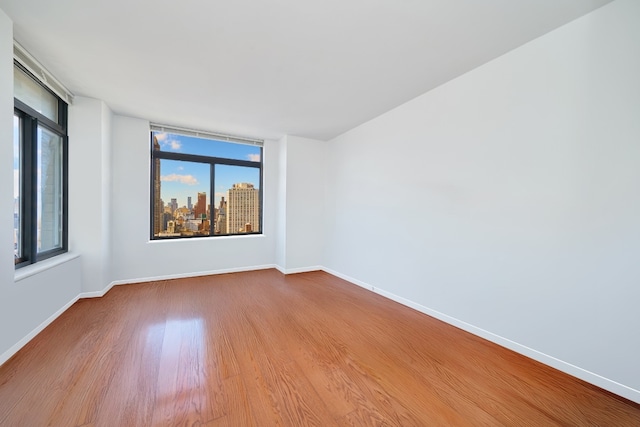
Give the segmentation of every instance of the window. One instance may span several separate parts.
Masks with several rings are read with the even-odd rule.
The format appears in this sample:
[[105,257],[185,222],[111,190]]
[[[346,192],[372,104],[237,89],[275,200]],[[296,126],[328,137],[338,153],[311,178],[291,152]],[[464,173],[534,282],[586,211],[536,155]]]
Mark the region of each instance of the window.
[[151,133],[151,239],[187,238],[211,236],[258,234],[262,233],[262,141],[229,137],[152,125]]
[[67,251],[67,166],[68,162],[67,115],[67,104],[47,88],[41,85],[29,72],[16,62],[14,66],[14,136],[13,141],[14,163],[14,257],[16,268],[22,267]]

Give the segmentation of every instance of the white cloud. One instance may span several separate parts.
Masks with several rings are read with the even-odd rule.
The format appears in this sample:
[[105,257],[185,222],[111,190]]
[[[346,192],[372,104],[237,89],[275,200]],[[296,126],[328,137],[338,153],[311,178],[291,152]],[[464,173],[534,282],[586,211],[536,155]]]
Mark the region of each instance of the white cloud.
[[167,145],[171,147],[172,150],[178,150],[181,148],[181,144],[179,141],[175,140],[170,140],[165,143],[163,143],[163,145]]
[[165,141],[168,136],[167,133],[161,132],[157,132],[153,134],[159,142],[161,142]]
[[173,150],[179,150],[182,145],[180,141],[175,139],[169,139],[171,135],[163,132],[157,132],[153,134],[163,149],[169,148]]
[[180,183],[193,186],[198,184],[197,180],[194,176],[190,175],[169,174],[169,175],[161,176],[161,181],[170,182],[180,182]]
[[258,162],[260,161],[260,154],[250,154],[246,157],[248,157],[248,160]]

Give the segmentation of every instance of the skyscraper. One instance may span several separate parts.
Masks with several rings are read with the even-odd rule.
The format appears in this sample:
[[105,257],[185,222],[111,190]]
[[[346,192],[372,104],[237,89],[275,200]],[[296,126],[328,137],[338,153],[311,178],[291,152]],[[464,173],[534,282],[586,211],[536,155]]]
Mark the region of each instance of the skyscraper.
[[197,199],[197,203],[195,206],[195,219],[207,219],[207,211],[206,192],[198,192]]
[[[161,174],[160,159],[156,158],[154,161],[154,184],[153,219],[153,233],[156,237],[163,229],[163,217],[164,209],[163,202],[161,199]],[[159,151],[160,147],[159,143],[155,135],[153,138],[153,149]]]
[[225,197],[221,197],[218,209],[217,210],[217,214],[215,226],[215,234],[227,234],[227,223],[226,218],[227,202],[225,201]]
[[260,217],[259,190],[255,188],[253,184],[247,183],[236,183],[227,191],[227,232],[231,234],[250,232],[260,232]]
[[187,201],[187,208],[190,210],[192,210],[193,206],[192,205],[192,200],[191,196],[188,196]]

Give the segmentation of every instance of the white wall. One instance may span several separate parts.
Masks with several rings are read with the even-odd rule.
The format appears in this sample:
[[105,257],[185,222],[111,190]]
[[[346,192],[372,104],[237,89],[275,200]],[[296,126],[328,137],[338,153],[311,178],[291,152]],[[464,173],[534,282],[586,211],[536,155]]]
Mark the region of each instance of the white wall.
[[12,21],[0,10],[0,138],[3,142],[0,146],[0,184],[0,326],[0,364],[9,358],[52,318],[73,301],[80,292],[80,264],[78,258],[68,255],[45,261],[36,266],[25,267],[15,272],[13,262],[13,185],[13,146],[7,142],[13,140],[13,42]]
[[164,241],[149,241],[150,171],[150,142],[149,125],[148,121],[114,115],[112,135],[113,151],[112,163],[111,238],[112,279],[118,282],[136,281],[159,277],[170,277],[273,266],[275,262],[275,246],[276,234],[275,213],[277,204],[278,158],[277,141],[265,141],[264,178],[265,201],[263,218],[264,224],[264,234],[259,236],[218,237]]
[[111,173],[112,167],[112,126],[113,114],[109,107],[103,102],[101,102],[102,127],[101,132],[101,186],[102,190],[101,199],[101,204],[104,208],[101,214],[102,242],[102,264],[103,272],[102,277],[103,283],[108,284],[112,281],[111,272],[111,240],[112,242],[111,221],[112,191],[112,177]]
[[[7,183],[13,183],[13,146],[7,142],[13,140],[13,65],[12,22],[0,9],[0,140],[5,142],[0,145],[0,182]],[[13,285],[14,271],[13,256],[13,185],[0,185],[0,292],[6,292],[9,287]],[[4,298],[0,298],[0,305],[4,304]]]
[[[6,143],[0,144],[0,182],[7,183],[13,183],[13,145],[5,142],[13,140],[12,118],[13,114],[13,64],[12,21],[0,10],[0,140]],[[0,190],[0,320],[4,326],[13,324],[13,319],[5,313],[13,305],[9,298],[14,289],[13,240],[13,185],[1,185]],[[18,340],[13,340],[10,327],[1,327],[0,332],[0,354],[2,354]]]
[[275,210],[276,222],[275,261],[277,267],[284,272],[286,267],[286,255],[287,251],[286,244],[286,227],[287,221],[286,217],[287,197],[287,137],[285,136],[273,146],[277,150],[278,162],[278,169],[276,211]]
[[640,402],[640,372],[638,368],[640,309],[640,78],[640,1],[618,0],[330,141],[327,164],[328,199],[325,267],[410,304],[438,312],[468,329],[481,332],[537,358]]
[[111,111],[103,101],[82,97],[76,97],[69,109],[69,137],[70,141],[69,200],[69,246],[71,251],[82,254],[82,290],[86,293],[103,291],[110,283],[110,206],[109,202],[110,192],[110,154]]
[[324,183],[326,142],[293,136],[286,136],[286,189],[285,193],[286,201],[286,233],[285,237],[286,245],[284,271],[289,272],[303,271],[320,268],[323,261],[324,233]]
[[280,166],[278,186],[277,217],[276,266],[285,274],[321,269],[323,261],[324,233],[325,222],[324,217],[325,192],[326,142],[288,135],[282,138],[277,144]]

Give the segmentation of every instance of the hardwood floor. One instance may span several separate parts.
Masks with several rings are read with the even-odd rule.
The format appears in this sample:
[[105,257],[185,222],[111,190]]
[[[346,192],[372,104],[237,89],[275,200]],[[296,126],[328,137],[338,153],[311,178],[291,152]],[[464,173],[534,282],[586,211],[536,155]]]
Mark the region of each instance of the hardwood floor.
[[79,301],[0,368],[0,426],[303,426],[359,426],[364,425],[397,426],[550,426],[557,425],[640,426],[640,406],[322,272],[285,276],[274,270],[267,270],[115,287],[103,298]]

